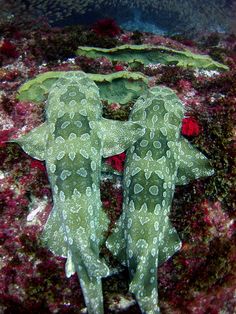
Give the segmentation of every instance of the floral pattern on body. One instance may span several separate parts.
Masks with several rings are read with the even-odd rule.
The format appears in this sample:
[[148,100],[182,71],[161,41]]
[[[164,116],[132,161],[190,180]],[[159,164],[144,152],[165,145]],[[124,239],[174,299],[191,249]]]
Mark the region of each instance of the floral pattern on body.
[[137,122],[146,129],[145,133],[127,152],[123,181],[124,191],[123,212],[117,223],[113,233],[106,242],[107,246],[123,265],[129,268],[130,282],[129,291],[134,294],[139,304],[142,313],[151,314],[159,314],[157,283],[157,267],[165,261],[181,248],[181,241],[175,229],[171,224],[168,216],[170,212],[175,186],[188,183],[192,179],[212,175],[214,171],[211,167],[207,158],[180,135],[181,129],[181,124],[184,114],[183,105],[176,95],[171,89],[163,87],[153,87],[135,103],[130,115],[130,121]]
[[46,160],[46,167],[52,189],[54,206],[45,226],[42,236],[43,243],[54,253],[67,258],[66,267],[66,274],[68,278],[77,271],[83,292],[88,313],[103,313],[103,300],[101,278],[108,276],[110,272],[109,268],[103,260],[99,258],[100,245],[104,240],[103,233],[108,225],[108,220],[102,208],[99,189],[102,158],[121,153],[134,143],[144,133],[144,129],[138,124],[129,121],[125,122],[109,120],[102,117],[102,108],[98,86],[83,72],[72,73],[68,72],[57,80],[52,86],[49,91],[46,108],[46,121],[41,125],[18,139],[10,141],[20,144],[24,151],[38,160]]

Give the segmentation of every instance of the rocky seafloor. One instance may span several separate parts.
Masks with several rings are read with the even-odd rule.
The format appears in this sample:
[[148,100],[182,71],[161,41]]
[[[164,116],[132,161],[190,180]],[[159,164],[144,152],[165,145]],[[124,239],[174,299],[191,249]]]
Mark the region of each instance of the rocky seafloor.
[[[39,237],[52,207],[52,196],[44,163],[33,159],[15,144],[6,142],[13,136],[20,136],[44,122],[44,103],[37,104],[18,100],[16,91],[26,81],[41,73],[49,71],[74,71],[78,70],[90,73],[107,74],[122,71],[136,71],[141,72],[150,78],[150,86],[161,85],[170,87],[175,91],[185,106],[186,114],[182,124],[182,134],[211,160],[215,173],[212,177],[196,180],[187,185],[176,189],[170,217],[183,242],[183,248],[158,269],[160,306],[162,313],[227,314],[235,314],[236,260],[235,158],[236,52],[236,36],[232,34],[205,33],[194,41],[179,35],[167,37],[137,31],[127,32],[123,30],[113,21],[101,21],[91,27],[73,26],[62,28],[53,28],[43,21],[18,19],[0,23],[0,166],[0,313],[8,314],[27,313],[86,313],[85,306],[77,275],[67,278],[64,271],[65,259],[57,257],[41,245]],[[124,61],[112,61],[105,57],[93,58],[76,55],[77,46],[88,46],[108,48],[119,46],[125,44],[139,45],[144,44],[163,46],[179,50],[187,49],[195,53],[208,54],[212,59],[228,66],[228,70],[222,72],[215,70],[181,67],[174,64],[130,64]],[[106,173],[101,180],[101,193],[104,210],[110,219],[108,235],[122,211],[122,176],[125,153],[105,159]],[[104,291],[105,313],[141,313],[134,299],[128,292],[127,272],[104,279]],[[132,102],[125,104],[104,102],[103,116],[112,119],[127,120]],[[104,249],[102,254],[108,254]]]

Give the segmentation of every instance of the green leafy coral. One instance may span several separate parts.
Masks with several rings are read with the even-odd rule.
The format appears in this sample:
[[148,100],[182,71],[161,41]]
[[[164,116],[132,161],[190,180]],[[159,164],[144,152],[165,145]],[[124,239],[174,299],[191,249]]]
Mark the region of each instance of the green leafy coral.
[[[88,77],[96,83],[99,89],[101,99],[105,100],[109,103],[117,102],[121,104],[125,104],[141,95],[147,88],[148,79],[140,73],[133,73],[125,71],[118,72],[106,75],[98,74],[87,74]],[[22,101],[32,101],[38,103],[40,103],[46,100],[48,92],[52,86],[60,77],[64,76],[66,72],[62,71],[58,72],[52,71],[40,74],[35,78],[26,82],[26,83],[22,85],[18,91],[17,98]],[[78,73],[78,71],[72,71],[69,73]]]
[[155,64],[159,63],[167,65],[175,65],[185,67],[190,67],[206,69],[213,70],[226,70],[229,68],[225,65],[215,61],[206,55],[195,54],[188,50],[181,51],[166,47],[160,46],[147,45],[124,45],[117,47],[109,49],[104,48],[86,47],[78,47],[77,54],[92,58],[106,57],[113,61],[121,61],[126,62],[131,64],[137,62],[146,65],[150,63]]

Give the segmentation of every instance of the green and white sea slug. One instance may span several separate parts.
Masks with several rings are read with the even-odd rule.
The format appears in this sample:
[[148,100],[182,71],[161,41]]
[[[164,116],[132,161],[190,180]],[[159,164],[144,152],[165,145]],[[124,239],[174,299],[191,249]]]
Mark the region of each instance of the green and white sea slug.
[[100,189],[101,159],[124,151],[135,142],[138,138],[144,134],[145,130],[137,124],[128,121],[124,122],[105,119],[102,116],[102,107],[98,87],[84,72],[67,72],[50,87],[46,107],[46,120],[43,124],[17,139],[11,141],[19,144],[26,153],[39,160],[45,160],[48,174],[53,194],[53,208],[44,228],[42,239],[45,245],[54,253],[67,258],[66,267],[66,274],[68,278],[77,271],[89,314],[103,314],[103,299],[101,278],[109,275],[109,269],[105,262],[99,258],[99,247],[103,240],[103,232],[107,226],[108,220],[102,209],[100,197]]
[[168,215],[170,211],[175,186],[188,183],[192,179],[212,175],[213,171],[207,158],[182,137],[180,133],[182,119],[184,115],[183,105],[176,95],[171,89],[163,87],[153,87],[137,100],[130,114],[130,121],[137,122],[147,130],[127,152],[123,182],[124,193],[123,212],[119,219],[113,232],[106,242],[107,246],[123,265],[129,268],[130,282],[129,291],[134,294],[142,312],[146,314],[154,314],[161,313],[158,304],[157,267],[165,261],[181,248],[181,242],[175,229],[171,224]]

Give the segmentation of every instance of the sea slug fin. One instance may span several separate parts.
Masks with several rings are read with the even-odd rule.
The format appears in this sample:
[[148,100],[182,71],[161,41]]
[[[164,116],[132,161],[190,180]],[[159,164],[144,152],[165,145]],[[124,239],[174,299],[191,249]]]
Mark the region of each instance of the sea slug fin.
[[24,151],[32,157],[39,160],[45,160],[45,156],[46,146],[48,134],[48,124],[44,123],[27,133],[27,134],[23,135],[17,139],[12,139],[8,141],[11,142],[16,143],[20,145]]
[[210,176],[214,174],[214,169],[211,167],[210,162],[207,157],[189,143],[186,139],[182,138],[180,142],[179,141],[180,149],[180,157],[178,170],[177,174],[177,178],[176,185],[183,185],[189,183],[191,180],[196,179],[202,177]]
[[69,278],[76,272],[75,266],[72,259],[72,254],[70,250],[68,250],[67,259],[65,267],[66,277]]
[[137,123],[129,121],[126,122],[102,118],[100,129],[102,131],[103,145],[103,150],[102,155],[104,158],[124,152],[127,149],[139,139],[145,133],[145,129]]

